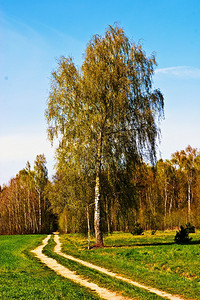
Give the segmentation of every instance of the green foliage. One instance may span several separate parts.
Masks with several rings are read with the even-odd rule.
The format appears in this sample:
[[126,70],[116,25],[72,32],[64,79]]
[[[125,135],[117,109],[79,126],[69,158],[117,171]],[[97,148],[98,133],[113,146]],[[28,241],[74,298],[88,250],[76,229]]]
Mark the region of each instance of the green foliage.
[[[74,170],[72,170],[66,168],[57,172],[53,179],[53,181],[48,187],[47,191],[48,199],[50,200],[53,211],[58,217],[59,221],[59,230],[64,233],[73,232],[77,232],[86,233],[87,229],[86,212],[86,204],[91,204],[94,198],[94,185],[93,178],[88,175],[85,179],[84,174],[79,174]],[[91,218],[92,221],[92,215]]]
[[185,227],[181,225],[180,228],[180,229],[176,234],[175,239],[174,239],[177,244],[186,244],[190,243],[191,239],[190,237],[189,239],[189,228],[186,227],[185,229]]
[[44,190],[47,183],[48,177],[48,171],[46,165],[47,162],[44,154],[41,154],[36,156],[36,160],[34,162],[34,171],[36,187],[38,191],[42,193]]
[[157,229],[153,230],[151,232],[152,235],[156,235],[155,234],[157,230]]
[[142,235],[144,233],[144,229],[141,227],[140,223],[136,223],[132,231],[131,232],[132,235]]
[[186,228],[187,228],[189,233],[195,233],[195,227],[196,226],[192,225],[190,222],[186,224]]

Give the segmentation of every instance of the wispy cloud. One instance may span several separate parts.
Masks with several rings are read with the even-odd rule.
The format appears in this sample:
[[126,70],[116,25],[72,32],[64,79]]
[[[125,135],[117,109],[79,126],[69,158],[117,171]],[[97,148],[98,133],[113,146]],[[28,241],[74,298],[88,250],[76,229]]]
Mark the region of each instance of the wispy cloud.
[[158,75],[164,75],[176,77],[188,79],[200,79],[200,69],[188,66],[176,66],[174,67],[162,68],[155,70],[155,74]]

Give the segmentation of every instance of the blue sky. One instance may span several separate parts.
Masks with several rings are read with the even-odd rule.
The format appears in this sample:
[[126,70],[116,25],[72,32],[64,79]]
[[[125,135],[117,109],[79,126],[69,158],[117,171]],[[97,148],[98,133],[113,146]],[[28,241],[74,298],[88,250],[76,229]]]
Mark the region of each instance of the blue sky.
[[177,150],[184,149],[189,144],[193,147],[200,148],[200,0],[142,0],[114,0],[101,1],[39,0],[30,1],[20,0],[0,0],[0,124],[0,185],[7,183],[20,169],[24,168],[27,161],[33,166],[36,155],[44,153],[48,163],[49,175],[53,175],[54,151],[47,139],[44,113],[48,96],[50,74],[56,67],[56,59],[63,55],[73,57],[77,66],[81,65],[87,43],[93,34],[103,34],[108,25],[117,22],[123,27],[126,33],[133,41],[142,43],[144,49],[148,55],[155,51],[158,65],[155,71],[154,82],[155,87],[160,88],[165,98],[165,120],[161,123],[162,141],[159,147],[163,159],[170,158],[171,154]]

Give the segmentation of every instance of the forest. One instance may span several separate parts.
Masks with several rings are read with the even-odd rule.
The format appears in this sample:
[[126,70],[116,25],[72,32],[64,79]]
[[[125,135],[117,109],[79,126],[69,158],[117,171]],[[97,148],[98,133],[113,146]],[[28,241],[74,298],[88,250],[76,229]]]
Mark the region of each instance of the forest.
[[[113,175],[102,172],[102,196],[101,200],[102,212],[102,222],[103,232],[122,231],[131,232],[137,222],[145,230],[163,230],[176,228],[183,224],[190,222],[200,229],[200,152],[189,146],[185,149],[172,154],[170,160],[158,160],[154,167],[143,161],[137,164],[129,165],[127,169],[121,170]],[[94,191],[95,183],[94,176],[87,176],[87,183],[84,177],[67,174],[61,170],[57,171],[52,181],[48,181],[48,172],[46,166],[46,160],[44,155],[37,155],[32,171],[29,163],[5,186],[1,187],[0,200],[0,234],[46,233],[55,230],[59,225],[59,230],[66,233],[74,232],[87,233],[88,220],[93,233],[94,231]]]

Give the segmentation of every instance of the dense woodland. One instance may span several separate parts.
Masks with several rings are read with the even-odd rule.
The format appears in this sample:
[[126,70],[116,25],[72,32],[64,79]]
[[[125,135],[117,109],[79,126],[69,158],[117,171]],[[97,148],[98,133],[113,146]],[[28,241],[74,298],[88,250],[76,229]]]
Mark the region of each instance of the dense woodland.
[[50,208],[50,203],[45,194],[48,184],[48,172],[46,166],[46,159],[44,155],[37,155],[32,171],[28,161],[24,169],[20,170],[16,177],[11,179],[8,185],[4,185],[0,190],[0,234],[21,234],[34,233],[49,232],[53,230],[55,221],[55,218]]
[[0,200],[0,233],[4,234],[49,232],[55,229],[56,225],[64,232],[95,232],[96,246],[103,246],[103,232],[111,232],[115,230],[131,231],[138,221],[144,229],[164,229],[176,227],[187,222],[191,222],[199,228],[200,224],[198,217],[200,210],[200,153],[189,146],[184,150],[174,153],[170,160],[162,160],[156,161],[157,146],[160,135],[159,125],[163,117],[164,107],[164,97],[159,89],[154,88],[152,79],[156,62],[154,54],[147,56],[141,45],[130,42],[122,28],[115,24],[107,29],[104,36],[94,35],[88,43],[81,68],[77,68],[71,57],[62,57],[58,62],[56,70],[51,74],[51,82],[47,108],[45,114],[48,127],[48,138],[52,143],[56,140],[58,146],[56,150],[56,173],[52,181],[48,180],[45,155],[37,155],[32,171],[29,163],[10,182],[8,186],[2,186]]
[[[200,153],[189,145],[185,150],[178,151],[172,155],[170,160],[159,160],[154,168],[145,162],[134,163],[123,170],[118,171],[114,174],[102,173],[102,224],[104,232],[111,232],[115,230],[132,231],[135,223],[139,222],[144,229],[159,229],[163,230],[175,228],[189,221],[200,229]],[[88,218],[88,212],[91,231],[94,232],[94,196],[95,178],[89,175],[85,178],[72,173],[67,175],[64,171],[58,170],[51,183],[47,178],[46,161],[44,155],[38,155],[32,171],[29,163],[10,181],[8,185],[1,188],[0,201],[0,234],[18,234],[48,232],[56,229],[57,221],[62,232],[87,232]]]

